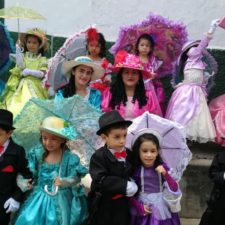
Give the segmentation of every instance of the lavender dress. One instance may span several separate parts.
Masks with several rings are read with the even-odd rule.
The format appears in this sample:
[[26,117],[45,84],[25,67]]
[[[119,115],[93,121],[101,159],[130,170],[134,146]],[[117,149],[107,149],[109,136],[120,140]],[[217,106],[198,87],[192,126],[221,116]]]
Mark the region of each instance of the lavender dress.
[[141,167],[134,172],[133,178],[136,182],[139,187],[138,201],[150,207],[151,214],[147,215],[140,215],[135,209],[131,207],[131,225],[180,225],[180,221],[177,213],[171,213],[168,207],[162,197],[162,192],[160,192],[160,182],[158,174],[153,167],[147,168]]

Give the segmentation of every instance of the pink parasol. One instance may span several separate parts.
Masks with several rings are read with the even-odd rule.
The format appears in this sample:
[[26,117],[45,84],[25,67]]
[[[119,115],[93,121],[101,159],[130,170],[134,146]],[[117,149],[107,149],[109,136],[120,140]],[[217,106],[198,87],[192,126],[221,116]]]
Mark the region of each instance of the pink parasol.
[[56,52],[54,57],[49,61],[49,64],[47,74],[47,81],[46,86],[52,86],[54,90],[56,90],[68,83],[68,77],[66,77],[62,70],[62,64],[68,60],[73,60],[77,57],[86,55],[87,53],[86,47],[87,43],[86,31],[81,31],[83,32],[76,33],[71,36],[67,38],[62,47]]
[[183,23],[170,20],[159,15],[151,13],[146,19],[136,24],[122,27],[120,30],[118,39],[109,51],[113,54],[115,54],[122,49],[127,51],[131,53],[134,53],[135,44],[140,35],[147,33],[152,36],[156,44],[154,50],[153,54],[159,59],[163,61],[163,65],[159,68],[158,72],[160,76],[164,76],[170,74],[172,74],[173,70],[173,64],[177,59],[181,52],[183,44],[187,41],[187,34],[185,26]]

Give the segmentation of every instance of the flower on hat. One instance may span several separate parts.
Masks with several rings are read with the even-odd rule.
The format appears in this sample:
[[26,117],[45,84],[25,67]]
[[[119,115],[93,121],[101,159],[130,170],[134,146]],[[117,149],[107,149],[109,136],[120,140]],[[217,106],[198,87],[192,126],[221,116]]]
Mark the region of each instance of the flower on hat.
[[91,27],[91,29],[90,27],[87,31],[87,39],[89,43],[92,42],[98,42],[99,40],[99,34],[96,29]]
[[118,52],[115,57],[114,67],[115,69],[122,68],[128,68],[138,70],[144,71],[144,66],[139,57],[135,55],[127,53],[126,51],[122,50]]

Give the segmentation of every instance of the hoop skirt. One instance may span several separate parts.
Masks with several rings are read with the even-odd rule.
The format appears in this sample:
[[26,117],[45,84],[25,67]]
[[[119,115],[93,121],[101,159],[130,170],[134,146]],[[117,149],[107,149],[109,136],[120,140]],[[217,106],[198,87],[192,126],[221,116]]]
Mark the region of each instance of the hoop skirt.
[[[0,101],[0,108],[6,109],[10,111],[14,114],[14,118],[18,114],[25,104],[30,98],[34,97],[44,99],[48,98],[47,90],[43,88],[42,84],[42,80],[33,76],[23,76],[20,68],[16,66],[10,72],[11,74],[6,84],[5,89],[2,94]],[[23,56],[24,64],[27,69],[40,70],[45,71],[47,68],[47,58],[27,52]]]
[[57,195],[52,196],[47,194],[44,190],[44,186],[48,184],[48,189],[51,189],[55,177],[58,176],[60,164],[50,164],[42,161],[43,148],[39,147],[30,152],[28,156],[29,163],[29,167],[33,173],[35,178],[37,178],[33,189],[19,211],[15,221],[15,225],[26,225],[30,224],[35,225],[75,225],[82,224],[87,217],[87,206],[84,194],[83,187],[79,185],[81,177],[87,173],[87,169],[80,165],[78,157],[74,154],[67,150],[64,152],[61,164],[61,175],[62,179],[76,179],[76,184],[67,185],[59,187]]
[[206,96],[203,79],[203,70],[193,69],[189,69],[184,72],[184,81],[178,85],[173,93],[169,102],[165,118],[179,123],[186,128],[187,138],[191,140],[197,141],[201,143],[204,143],[208,141],[214,141],[216,135],[215,130],[211,116],[209,110],[207,103]]

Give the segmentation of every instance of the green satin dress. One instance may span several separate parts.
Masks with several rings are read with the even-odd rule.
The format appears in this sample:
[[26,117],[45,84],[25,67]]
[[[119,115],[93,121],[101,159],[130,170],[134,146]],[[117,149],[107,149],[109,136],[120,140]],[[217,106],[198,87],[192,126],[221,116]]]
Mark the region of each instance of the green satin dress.
[[[32,76],[22,76],[22,71],[17,65],[12,69],[10,71],[10,76],[5,87],[5,89],[2,94],[0,100],[0,108],[7,109],[13,113],[15,117],[20,111],[28,100],[33,97],[44,99],[48,98],[48,94],[46,89],[44,88],[42,83],[42,79]],[[37,55],[29,52],[23,53],[23,61],[25,68],[29,69],[45,71],[47,70],[47,58],[40,55],[41,54]]]

